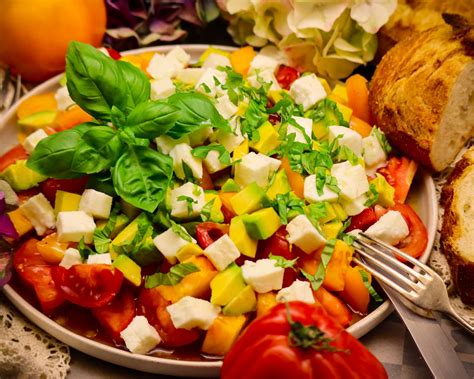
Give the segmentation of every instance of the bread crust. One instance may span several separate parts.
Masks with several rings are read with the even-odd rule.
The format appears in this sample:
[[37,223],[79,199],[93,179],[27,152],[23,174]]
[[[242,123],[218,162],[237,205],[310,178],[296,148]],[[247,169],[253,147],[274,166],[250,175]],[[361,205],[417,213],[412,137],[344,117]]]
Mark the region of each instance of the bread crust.
[[[464,154],[462,158],[456,165],[443,188],[441,196],[441,203],[445,210],[441,232],[441,237],[440,241],[443,252],[446,256],[450,267],[451,274],[453,281],[462,301],[467,304],[474,305],[474,261],[466,259],[458,248],[457,242],[462,234],[460,217],[456,209],[456,202],[458,198],[458,189],[461,182],[468,173],[470,167],[474,167],[474,146]],[[472,171],[469,175],[474,175]]]

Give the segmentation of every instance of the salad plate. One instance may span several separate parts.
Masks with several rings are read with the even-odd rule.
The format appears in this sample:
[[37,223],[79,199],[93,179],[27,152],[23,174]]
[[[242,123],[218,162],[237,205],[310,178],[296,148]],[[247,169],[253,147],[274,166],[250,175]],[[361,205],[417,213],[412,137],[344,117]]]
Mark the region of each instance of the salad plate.
[[[12,286],[6,285],[3,289],[4,293],[19,310],[35,324],[61,341],[82,352],[103,360],[119,365],[138,370],[154,373],[181,376],[218,376],[222,361],[218,360],[197,361],[166,358],[131,353],[96,341],[75,333],[52,320],[33,306],[19,293]],[[424,262],[428,260],[433,243],[436,230],[438,207],[433,180],[427,172],[419,169],[412,187],[407,201],[416,211],[426,226],[428,233],[428,244],[420,260]],[[55,91],[60,87],[61,74],[36,87],[8,111],[0,121],[0,156],[18,143],[17,134],[17,122],[16,113],[19,103],[33,96],[48,92]],[[367,333],[374,328],[390,314],[393,309],[390,303],[387,299],[373,311],[346,329],[353,335],[358,338]],[[192,56],[192,61],[197,61],[198,57],[210,46],[206,45],[178,45]],[[172,45],[133,50],[121,54],[130,55],[148,52],[166,53],[174,47]],[[212,46],[230,52],[236,48],[222,46]]]

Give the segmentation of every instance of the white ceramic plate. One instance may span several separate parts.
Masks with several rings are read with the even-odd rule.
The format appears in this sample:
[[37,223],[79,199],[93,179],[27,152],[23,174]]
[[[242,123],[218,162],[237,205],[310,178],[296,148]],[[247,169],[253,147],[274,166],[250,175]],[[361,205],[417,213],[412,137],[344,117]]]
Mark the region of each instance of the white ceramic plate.
[[[218,376],[222,361],[183,361],[143,355],[136,355],[89,339],[75,333],[61,326],[36,309],[25,300],[11,287],[7,285],[4,289],[4,293],[21,312],[35,324],[61,341],[82,352],[115,364],[138,370],[154,373],[181,376]],[[436,230],[436,224],[438,208],[433,180],[427,173],[420,170],[410,193],[409,202],[416,210],[427,227],[429,236],[428,246],[420,260],[426,262],[430,254]],[[390,301],[385,301],[382,305],[365,317],[348,328],[349,332],[358,338],[362,336],[374,328],[391,313],[392,307]],[[18,143],[16,117],[17,104],[8,111],[0,122],[0,155]],[[56,90],[59,86],[60,74],[37,87],[26,95],[20,102],[35,95]],[[207,45],[181,45],[196,61],[207,47]],[[165,53],[175,46],[163,46],[134,50],[124,53],[126,55],[152,51]],[[234,48],[221,46],[215,46],[231,52]]]

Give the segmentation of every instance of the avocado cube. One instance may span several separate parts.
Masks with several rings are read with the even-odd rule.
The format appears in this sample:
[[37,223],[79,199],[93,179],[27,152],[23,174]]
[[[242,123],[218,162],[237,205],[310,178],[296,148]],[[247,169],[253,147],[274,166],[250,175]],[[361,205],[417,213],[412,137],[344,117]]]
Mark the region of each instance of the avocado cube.
[[282,224],[279,216],[273,208],[264,208],[253,213],[249,215],[245,215],[243,219],[247,232],[252,239],[257,240],[264,240],[268,238],[274,234]]
[[37,112],[18,120],[18,125],[23,126],[35,128],[39,128],[43,126],[52,124],[57,116],[58,111],[41,111]]
[[250,285],[248,285],[237,294],[223,309],[223,314],[227,316],[236,316],[250,312],[254,311],[256,310],[257,302],[256,296],[254,291]]
[[376,178],[370,181],[370,184],[373,184],[378,193],[377,203],[386,208],[390,208],[395,204],[394,199],[395,189],[386,181],[385,177],[377,173]]
[[343,226],[343,222],[336,220],[338,221],[333,221],[325,224],[321,226],[321,228],[326,238],[329,239],[337,238],[337,237],[342,230]]
[[177,253],[176,252],[176,257],[180,263],[194,256],[202,255],[203,251],[196,243],[191,242],[179,249]]
[[335,211],[337,219],[341,221],[345,221],[348,217],[348,216],[344,209],[342,205],[338,203],[333,203],[332,206],[334,211]]
[[122,272],[122,273],[127,280],[137,287],[141,285],[141,267],[126,255],[121,253],[113,262],[113,266]]
[[60,190],[59,189],[56,193],[55,201],[54,205],[55,205],[54,211],[56,215],[60,212],[71,211],[75,211],[79,210],[79,203],[81,199],[81,195]]
[[240,186],[236,183],[234,179],[230,178],[222,185],[221,190],[223,192],[237,192],[241,190]]
[[326,208],[326,216],[319,219],[319,222],[322,223],[326,223],[333,220],[337,217],[337,215],[332,204],[328,202],[323,202]]
[[249,144],[252,148],[261,153],[266,154],[279,146],[281,142],[279,138],[279,134],[270,122],[266,121],[264,124],[257,129],[259,136],[259,141],[253,141]]
[[217,305],[225,306],[245,288],[246,284],[243,278],[241,267],[234,263],[233,263],[223,271],[217,274],[210,283],[211,291],[211,303]]
[[36,186],[41,182],[48,178],[32,170],[26,166],[26,160],[19,160],[14,163],[8,166],[5,170],[0,173],[0,179],[7,181],[12,188],[16,191],[26,190],[32,188]]
[[338,103],[337,102],[337,107],[343,116],[343,119],[347,122],[349,123],[353,113],[352,109],[342,104]]
[[269,198],[273,200],[275,199],[277,194],[283,194],[287,193],[291,191],[291,187],[289,183],[288,177],[284,169],[280,169],[276,174],[266,193]]
[[205,203],[204,208],[209,202],[213,201],[213,203],[210,211],[209,218],[210,221],[220,223],[224,222],[224,216],[221,210],[222,204],[222,202],[220,198],[216,192],[205,191],[205,199],[206,205]]
[[328,127],[323,120],[320,121],[316,122],[313,122],[313,128],[312,126],[313,132],[313,133],[316,137],[319,140],[323,139],[328,135],[329,131]]
[[266,196],[264,190],[254,182],[253,182],[240,191],[234,196],[230,200],[231,205],[236,214],[239,215],[250,213],[261,208],[262,207],[262,203]]
[[[110,234],[109,238],[113,239],[126,227],[130,220],[129,219],[125,214],[118,214],[116,218],[115,224]],[[98,220],[96,223],[96,227],[101,230],[107,225],[108,221],[109,220]]]
[[252,258],[256,256],[258,241],[252,239],[247,232],[247,230],[243,221],[243,216],[237,216],[232,218],[229,230],[229,235],[232,240],[238,249],[242,254]]

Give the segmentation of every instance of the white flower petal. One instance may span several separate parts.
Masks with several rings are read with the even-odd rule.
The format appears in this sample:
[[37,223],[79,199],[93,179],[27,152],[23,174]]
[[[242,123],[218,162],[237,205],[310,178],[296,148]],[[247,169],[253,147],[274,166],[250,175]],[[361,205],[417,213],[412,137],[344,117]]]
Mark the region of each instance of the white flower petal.
[[367,33],[375,34],[388,20],[395,10],[397,5],[397,0],[357,0],[351,9],[351,18],[357,22]]

